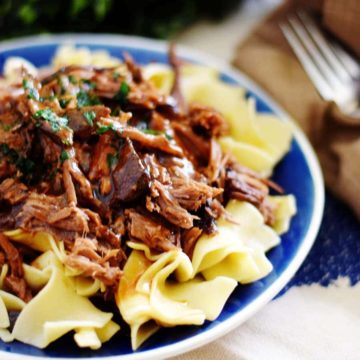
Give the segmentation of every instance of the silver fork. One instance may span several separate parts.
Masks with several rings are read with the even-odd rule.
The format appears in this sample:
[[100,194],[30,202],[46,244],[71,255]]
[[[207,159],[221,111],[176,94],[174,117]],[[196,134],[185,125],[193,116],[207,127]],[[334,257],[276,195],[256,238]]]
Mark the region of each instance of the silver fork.
[[281,29],[288,42],[322,98],[329,101],[334,101],[343,112],[354,117],[360,117],[360,106],[359,102],[360,88],[360,66],[357,60],[342,48],[340,44],[326,36],[310,15],[304,12],[300,12],[289,17],[286,22],[280,24]]

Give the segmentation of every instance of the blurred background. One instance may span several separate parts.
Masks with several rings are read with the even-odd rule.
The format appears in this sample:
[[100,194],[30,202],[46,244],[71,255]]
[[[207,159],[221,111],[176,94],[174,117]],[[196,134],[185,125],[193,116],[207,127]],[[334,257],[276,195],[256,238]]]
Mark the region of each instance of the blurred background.
[[[212,48],[217,47],[217,55],[222,50],[230,54],[227,38],[239,40],[242,34],[234,28],[242,24],[242,27],[250,30],[250,25],[282,1],[278,0],[145,0],[64,0],[60,1],[38,0],[0,0],[0,40],[15,37],[40,33],[67,32],[86,32],[131,34],[164,39],[177,39],[181,42],[187,43],[190,35],[193,46],[197,44],[197,38],[202,38],[198,45],[211,53]],[[213,36],[215,36],[210,43],[204,42],[203,36],[209,29],[214,30]]]

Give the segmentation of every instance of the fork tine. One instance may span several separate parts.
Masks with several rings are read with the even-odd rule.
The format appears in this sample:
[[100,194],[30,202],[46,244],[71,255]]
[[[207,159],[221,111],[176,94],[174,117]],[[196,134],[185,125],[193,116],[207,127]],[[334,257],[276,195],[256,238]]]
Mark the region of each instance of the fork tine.
[[313,40],[321,51],[329,64],[337,74],[339,78],[346,82],[351,81],[351,73],[340,61],[336,55],[335,55],[330,43],[319,29],[318,25],[315,22],[308,14],[302,11],[298,11],[298,15],[308,32],[311,36]]
[[333,50],[336,55],[346,68],[347,70],[354,79],[358,79],[360,76],[360,66],[358,61],[356,60],[346,51],[338,44],[334,42],[331,45]]
[[279,25],[281,29],[288,42],[300,61],[310,78],[316,86],[317,89],[321,96],[326,100],[334,100],[334,94],[332,89],[314,63],[312,59],[306,51],[302,44],[294,32],[289,25],[283,23]]
[[344,87],[339,78],[337,78],[325,59],[317,48],[311,37],[303,25],[298,19],[294,17],[290,17],[289,22],[292,27],[294,31],[302,42],[303,45],[310,55],[320,71],[328,81],[334,90]]

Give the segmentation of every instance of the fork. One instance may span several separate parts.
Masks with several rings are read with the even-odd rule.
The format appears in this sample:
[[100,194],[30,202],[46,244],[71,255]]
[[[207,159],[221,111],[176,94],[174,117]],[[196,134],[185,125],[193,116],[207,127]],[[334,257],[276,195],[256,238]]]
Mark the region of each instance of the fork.
[[360,66],[357,60],[353,57],[337,42],[324,34],[324,33],[309,14],[300,10],[295,14],[288,17],[286,22],[281,23],[280,27],[285,37],[322,98],[328,101],[334,101],[343,113],[356,117],[360,117],[360,106],[359,102],[360,88]]

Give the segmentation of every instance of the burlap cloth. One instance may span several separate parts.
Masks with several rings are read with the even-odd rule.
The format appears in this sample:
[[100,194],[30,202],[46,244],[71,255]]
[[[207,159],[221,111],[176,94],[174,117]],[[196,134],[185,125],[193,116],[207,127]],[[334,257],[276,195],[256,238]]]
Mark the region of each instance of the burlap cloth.
[[289,46],[279,27],[279,22],[299,7],[312,11],[318,16],[324,27],[330,31],[356,54],[360,57],[360,0],[300,0],[295,0],[286,2],[260,24],[251,34],[248,38],[239,45],[233,63],[251,77],[271,94],[293,117],[297,121],[308,136],[318,154],[324,174],[327,188],[350,205],[360,220],[360,119],[352,118],[341,113],[334,103],[323,101]]

